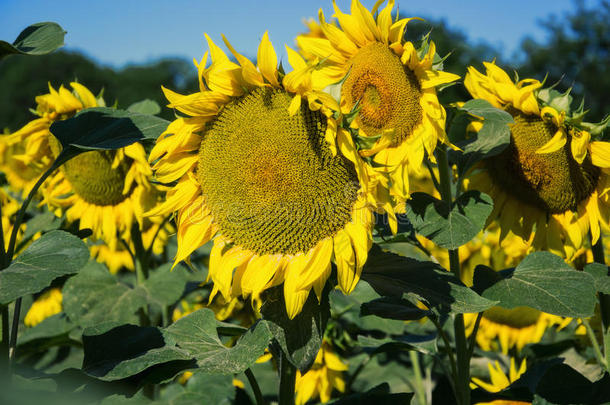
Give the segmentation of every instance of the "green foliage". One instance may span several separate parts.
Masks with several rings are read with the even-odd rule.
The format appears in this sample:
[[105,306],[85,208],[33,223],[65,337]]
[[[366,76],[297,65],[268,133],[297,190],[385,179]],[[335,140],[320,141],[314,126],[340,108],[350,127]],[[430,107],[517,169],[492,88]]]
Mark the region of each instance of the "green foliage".
[[390,393],[390,387],[388,383],[383,383],[365,392],[349,395],[331,403],[333,405],[365,405],[373,403],[377,405],[391,405],[399,403],[409,403],[414,394],[412,393],[396,393],[394,394]]
[[284,296],[282,287],[269,290],[266,294],[261,311],[263,319],[288,360],[303,373],[311,367],[322,344],[322,339],[329,316],[329,304],[326,297],[320,304],[312,290],[300,313],[293,319],[289,319],[285,306]]
[[606,294],[610,294],[610,277],[608,273],[608,266],[598,263],[590,263],[585,266],[584,271],[592,276],[594,280],[595,288],[598,292]]
[[0,59],[11,54],[36,55],[41,55],[49,53],[64,45],[64,37],[66,33],[61,26],[53,22],[42,22],[31,25],[22,31],[12,44],[0,40]]
[[272,336],[266,322],[259,322],[237,340],[236,344],[230,348],[224,345],[217,333],[218,324],[212,311],[208,309],[201,309],[182,318],[166,328],[140,327],[133,325],[122,325],[108,330],[111,325],[103,325],[85,330],[83,337],[85,356],[83,367],[84,371],[98,378],[108,381],[125,378],[136,375],[152,367],[164,364],[169,367],[170,377],[182,370],[196,368],[206,373],[221,374],[233,374],[242,372],[253,364],[262,355]]
[[441,268],[438,264],[431,262],[424,262],[386,252],[374,246],[369,253],[369,258],[362,273],[362,279],[369,283],[379,294],[386,296],[408,298],[422,300],[428,307],[443,311],[449,310],[455,313],[470,313],[483,311],[495,305],[496,301],[479,296],[476,292],[465,286],[449,272]]
[[121,282],[102,265],[92,261],[85,266],[79,274],[66,282],[63,289],[63,304],[65,312],[72,321],[83,327],[93,326],[104,322],[129,323],[137,323],[138,319],[136,312],[147,303],[145,290],[139,288],[135,289]]
[[536,252],[529,255],[513,270],[508,270],[502,273],[503,278],[499,281],[483,291],[483,297],[498,301],[498,305],[508,309],[523,306],[528,306],[552,314],[569,317],[590,317],[593,313],[595,302],[595,285],[593,277],[588,273],[576,271],[568,265],[559,257],[547,252]]
[[127,111],[134,113],[153,115],[157,115],[161,112],[161,108],[157,102],[149,99],[147,99],[131,104],[127,109]]
[[187,382],[184,387],[175,384],[165,391],[160,398],[160,402],[175,405],[185,405],[208,404],[229,405],[234,403],[235,397],[235,389],[230,375],[219,375],[196,371]]
[[145,139],[156,139],[166,128],[169,122],[161,118],[136,112],[103,107],[80,110],[73,118],[55,122],[51,125],[50,130],[55,137],[60,141],[64,150],[73,147],[83,150],[99,149],[108,150],[117,149]]
[[9,267],[0,272],[0,303],[5,304],[27,294],[37,293],[50,285],[52,281],[59,277],[78,272],[85,264],[89,256],[89,252],[85,244],[75,236],[63,231],[56,230],[47,233],[33,243],[11,263]]
[[[495,156],[501,153],[510,144],[510,131],[508,124],[515,122],[511,115],[505,111],[494,107],[486,100],[475,99],[467,102],[458,109],[458,113],[451,127],[449,134],[450,139],[463,151],[452,151],[450,157],[458,166],[458,173],[461,177],[475,164],[481,160]],[[465,139],[463,138],[466,133],[466,126],[469,121],[460,120],[463,116],[460,112],[464,112],[483,120],[483,127],[471,138]]]
[[407,217],[412,224],[417,233],[431,240],[438,246],[449,249],[456,249],[473,239],[483,228],[489,215],[493,208],[493,200],[487,195],[476,190],[472,190],[460,195],[453,203],[451,207],[445,202],[435,198],[425,193],[417,192],[412,194],[410,199],[407,203]]

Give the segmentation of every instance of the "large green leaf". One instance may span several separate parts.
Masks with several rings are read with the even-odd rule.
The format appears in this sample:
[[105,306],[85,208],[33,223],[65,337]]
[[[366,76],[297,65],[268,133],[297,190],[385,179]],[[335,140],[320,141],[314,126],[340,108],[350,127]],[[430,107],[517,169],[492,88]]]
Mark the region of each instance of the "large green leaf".
[[271,332],[290,362],[303,373],[307,371],[313,363],[322,343],[322,339],[329,315],[329,309],[328,298],[323,299],[322,303],[319,303],[313,291],[309,294],[308,298],[301,311],[294,319],[289,319],[286,311],[283,291],[281,287],[269,290],[264,297],[264,303],[261,309],[261,313]]
[[103,149],[107,150],[120,148],[145,139],[156,139],[167,127],[169,122],[159,117],[123,110],[104,107],[97,107],[81,110],[73,118],[54,122],[49,129],[60,142],[64,150],[71,148],[80,150]]
[[6,304],[26,294],[37,293],[50,285],[52,281],[61,276],[76,273],[84,266],[89,257],[89,252],[85,244],[75,236],[63,231],[55,230],[45,234],[39,239],[35,241],[4,270],[0,272],[0,304]]
[[105,381],[116,380],[130,377],[152,368],[173,364],[171,371],[174,375],[183,370],[197,368],[203,372],[218,374],[234,374],[242,372],[253,364],[264,352],[272,337],[266,322],[259,322],[241,337],[234,346],[229,348],[222,343],[217,332],[218,323],[212,310],[201,309],[186,316],[164,329],[131,325],[122,325],[109,329],[103,325],[86,329],[83,335],[85,358],[82,369],[89,374]]
[[182,296],[189,278],[188,271],[185,266],[179,264],[172,271],[172,264],[168,263],[150,272],[149,277],[138,287],[145,291],[148,302],[157,305],[163,309],[167,306],[173,305]]
[[511,115],[505,111],[494,107],[485,100],[475,99],[465,103],[460,109],[474,116],[483,118],[483,126],[474,138],[461,142],[456,143],[464,152],[456,151],[451,153],[452,159],[458,163],[459,173],[463,174],[471,167],[480,160],[498,155],[510,144],[510,129],[508,125],[514,121]]
[[430,311],[424,310],[404,299],[396,297],[382,297],[362,304],[361,309],[361,316],[374,315],[387,319],[404,320],[418,320],[426,316],[430,315]]
[[159,105],[155,100],[146,99],[132,104],[126,109],[129,111],[135,113],[146,114],[151,115],[155,115],[161,112],[161,109]]
[[331,405],[367,405],[371,404],[382,405],[409,404],[414,394],[412,393],[390,393],[390,387],[388,383],[383,383],[365,392],[352,394],[341,398],[331,403]]
[[376,315],[372,315],[361,316],[361,306],[365,303],[382,297],[366,282],[361,280],[351,294],[347,295],[343,294],[340,290],[335,289],[330,292],[329,297],[332,317],[343,323],[347,323],[346,327],[350,329],[357,328],[363,331],[377,331],[392,335],[402,334],[405,327],[405,323],[397,320],[382,318]]
[[96,328],[86,328],[83,334],[83,343],[85,356],[83,363],[83,370],[90,375],[106,381],[110,381],[124,378],[135,375],[155,365],[181,360],[184,364],[184,368],[193,367],[194,363],[187,352],[174,346],[167,346],[161,330],[153,327],[141,327],[133,325],[122,325],[100,334]]
[[416,298],[424,300],[428,307],[447,308],[456,313],[469,313],[480,312],[493,306],[498,302],[482,297],[437,264],[432,262],[426,262],[400,256],[396,254],[383,251],[375,244],[369,253],[369,257],[362,274],[362,279],[368,282],[379,294],[394,297],[402,297],[414,294]]
[[29,220],[26,224],[26,229],[22,238],[23,240],[27,240],[39,232],[47,232],[53,230],[57,230],[61,225],[62,219],[57,217],[51,212],[45,212],[35,216]]
[[163,392],[159,402],[175,405],[197,405],[202,404],[229,405],[234,403],[236,392],[232,376],[228,375],[221,375],[205,373],[197,370],[189,379],[184,386],[174,384]]
[[196,359],[197,365],[202,371],[219,374],[234,374],[242,372],[255,362],[264,352],[272,337],[269,327],[268,322],[259,322],[241,337],[233,347],[229,348],[222,344],[217,332],[217,322],[213,311],[206,309],[200,309],[180,319],[165,330],[163,334],[168,344],[177,346],[188,353],[191,357]]
[[587,317],[593,315],[596,298],[596,291],[594,279],[589,273],[574,270],[559,257],[548,252],[536,252],[527,256],[515,269],[502,272],[504,278],[485,290],[482,295],[488,299],[500,301],[498,305],[509,309],[521,306],[528,306],[555,315],[570,317]]
[[22,31],[12,44],[0,40],[0,59],[7,55],[14,54],[40,55],[49,53],[64,45],[64,37],[66,33],[61,26],[53,22],[42,22],[31,25]]
[[475,190],[471,190],[459,196],[451,207],[446,203],[425,193],[417,192],[412,194],[410,199],[407,203],[407,217],[414,227],[416,232],[429,239],[442,248],[455,249],[473,239],[483,228],[487,219],[493,208],[493,200],[487,195]]
[[590,263],[585,266],[584,271],[591,275],[594,279],[595,287],[597,291],[605,294],[610,294],[610,277],[608,273],[608,266],[598,263]]
[[130,323],[137,323],[136,311],[144,306],[147,301],[146,292],[139,288],[134,289],[121,282],[102,265],[95,262],[89,262],[78,275],[68,280],[63,289],[63,302],[64,310],[70,319],[82,327],[92,326],[103,322]]

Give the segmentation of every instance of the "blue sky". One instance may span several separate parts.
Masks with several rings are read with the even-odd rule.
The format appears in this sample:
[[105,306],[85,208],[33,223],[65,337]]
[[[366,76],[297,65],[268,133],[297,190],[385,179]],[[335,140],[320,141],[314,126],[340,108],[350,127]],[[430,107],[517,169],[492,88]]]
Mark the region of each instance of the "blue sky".
[[[188,58],[200,58],[206,48],[203,33],[207,32],[217,43],[221,43],[221,32],[226,35],[239,52],[255,56],[259,39],[267,29],[280,57],[285,58],[284,44],[293,45],[294,36],[305,29],[301,20],[307,17],[315,17],[319,8],[323,9],[328,18],[332,13],[332,2],[328,0],[302,1],[258,0],[175,0],[171,1],[111,0],[94,1],[80,0],[0,0],[0,39],[12,42],[23,28],[34,22],[56,21],[67,30],[66,49],[82,51],[104,65],[119,67],[129,63],[142,63],[166,56],[176,56]],[[545,31],[539,26],[539,21],[551,14],[559,15],[574,8],[573,0],[429,0],[425,1],[397,0],[401,12],[411,16],[426,16],[446,19],[451,27],[461,29],[474,41],[486,41],[499,47],[505,56],[513,54],[524,35],[545,41]],[[350,0],[337,0],[341,10],[348,11]],[[369,9],[375,0],[362,0]]]

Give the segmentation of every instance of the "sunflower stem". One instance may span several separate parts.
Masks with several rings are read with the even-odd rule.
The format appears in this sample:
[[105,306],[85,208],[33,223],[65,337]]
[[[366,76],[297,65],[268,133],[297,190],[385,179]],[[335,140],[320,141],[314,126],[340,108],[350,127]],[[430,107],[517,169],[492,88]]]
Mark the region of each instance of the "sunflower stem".
[[280,380],[278,405],[295,405],[295,394],[296,372],[296,367],[290,363],[284,352],[280,349],[278,359],[279,357]]
[[[463,405],[470,405],[470,359],[465,330],[463,314],[456,314],[454,321],[454,329],[456,346],[457,372],[455,383],[458,404]],[[440,187],[439,192],[443,201],[451,207],[453,203],[453,199],[451,183],[451,170],[449,166],[446,145],[440,144],[437,149],[436,157],[438,164]],[[448,250],[449,256],[450,270],[456,277],[461,280],[461,271],[458,250],[454,249]]]
[[420,364],[419,359],[419,353],[413,350],[410,350],[409,354],[412,365],[415,378],[415,391],[417,402],[421,405],[426,405],[427,403],[426,394],[423,382]]
[[[610,370],[610,296],[600,292],[598,295],[600,312],[602,324],[602,330],[604,353],[604,361],[607,370]],[[602,236],[600,235],[596,243],[592,244],[592,249],[594,261],[601,264],[606,265],[604,249]],[[591,243],[593,239],[590,233]]]
[[251,369],[247,368],[244,373],[248,379],[249,382],[254,394],[256,400],[256,404],[259,405],[266,405],[266,402],[263,397],[261,390],[255,377]]
[[607,365],[606,361],[603,356],[599,345],[596,338],[595,333],[589,323],[585,318],[582,318],[581,321],[585,328],[593,349],[596,359],[598,363],[602,368],[607,369]]
[[0,375],[2,375],[4,371],[8,371],[9,344],[9,314],[8,305],[2,305],[0,310],[2,315],[2,338],[0,352],[1,350],[0,356],[1,360],[0,371]]

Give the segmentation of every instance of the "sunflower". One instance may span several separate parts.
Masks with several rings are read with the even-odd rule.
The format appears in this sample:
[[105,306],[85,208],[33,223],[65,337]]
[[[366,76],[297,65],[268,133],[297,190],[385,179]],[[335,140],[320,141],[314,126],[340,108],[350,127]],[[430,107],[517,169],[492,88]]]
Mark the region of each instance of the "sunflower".
[[551,89],[542,89],[542,83],[534,79],[525,79],[514,83],[504,71],[493,63],[485,63],[486,75],[469,66],[464,82],[466,87],[473,97],[483,99],[511,114],[515,122],[510,124],[511,144],[499,155],[484,161],[471,171],[468,187],[483,191],[494,199],[494,210],[487,221],[498,220],[504,236],[510,231],[527,241],[537,250],[548,250],[570,260],[585,241],[590,231],[593,244],[598,240],[601,231],[609,229],[610,209],[610,142],[591,141],[591,135],[601,132],[607,124],[597,125],[581,122],[584,115],[582,110],[571,112],[569,108],[569,94],[561,94]]
[[295,403],[298,405],[303,405],[311,399],[319,397],[321,402],[325,403],[329,401],[331,397],[333,388],[340,392],[345,392],[345,382],[343,379],[343,372],[347,371],[348,367],[332,349],[331,345],[328,342],[324,341],[315,359],[313,366],[303,375],[297,370],[297,374],[295,388],[296,394]]
[[512,383],[519,379],[521,375],[525,373],[527,366],[524,358],[517,370],[515,359],[511,357],[510,361],[509,374],[506,375],[498,361],[494,361],[494,365],[488,362],[488,368],[491,382],[489,383],[477,378],[472,378],[471,387],[473,389],[479,387],[489,392],[496,393],[508,388]]
[[344,114],[359,111],[351,126],[358,133],[357,140],[361,155],[366,158],[373,156],[372,165],[389,174],[393,194],[406,199],[409,194],[408,172],[419,172],[426,153],[431,157],[438,141],[448,142],[444,131],[446,114],[438,100],[436,87],[457,80],[459,76],[437,70],[439,65],[434,43],[425,40],[421,48],[417,50],[412,43],[403,39],[407,23],[414,18],[405,18],[393,22],[392,15],[394,1],[389,1],[385,8],[377,13],[382,1],[378,1],[371,12],[357,0],[352,0],[351,14],[344,14],[333,1],[336,18],[340,27],[326,22],[323,12],[319,11],[319,30],[324,34],[322,38],[318,37],[317,32],[298,36],[296,40],[302,53],[317,63],[316,81],[320,88],[342,82],[340,107]]
[[[18,211],[20,207],[20,203],[15,199],[4,188],[0,188],[0,206],[2,210],[0,219],[2,222],[2,235],[4,243],[4,249],[7,251],[13,227],[14,218],[13,217]],[[25,224],[22,224],[17,237],[17,243],[25,229]]]
[[[207,68],[208,51],[198,64],[200,92],[184,96],[163,88],[171,106],[187,116],[176,119],[158,140],[150,155],[158,181],[176,184],[168,192],[167,201],[148,215],[163,215],[176,212],[178,247],[175,263],[188,259],[194,250],[213,238],[208,277],[215,283],[210,299],[219,291],[227,302],[239,295],[257,300],[264,289],[283,284],[287,312],[291,318],[299,313],[311,289],[319,296],[331,271],[331,259],[336,263],[340,288],[347,293],[351,292],[358,281],[372,241],[373,210],[370,202],[377,202],[377,176],[366,168],[355,155],[350,136],[338,129],[334,116],[339,105],[329,96],[314,89],[310,66],[294,51],[287,47],[292,72],[284,76],[278,71],[276,54],[266,32],[258,49],[257,66],[235,51],[225,37],[225,43],[240,64],[232,63],[224,52],[207,36],[212,62]],[[339,153],[333,153],[327,140],[339,138]]]
[[[57,216],[65,215],[69,222],[80,221],[80,228],[90,228],[93,232],[93,240],[103,240],[111,250],[116,250],[120,239],[129,240],[132,226],[136,222],[141,228],[143,211],[149,207],[151,195],[156,198],[157,193],[149,180],[152,175],[152,170],[148,164],[145,151],[141,144],[136,143],[114,151],[91,151],[83,153],[65,163],[61,168],[52,174],[41,188],[42,199]],[[41,172],[49,167],[61,151],[61,144],[49,131],[50,125],[55,121],[69,118],[82,109],[104,105],[103,100],[96,98],[84,85],[72,82],[73,93],[62,86],[57,91],[49,85],[49,93],[36,97],[38,119],[34,120],[15,133],[9,135],[12,144],[21,143],[23,152],[12,157],[31,169]],[[29,187],[31,183],[24,183]]]

